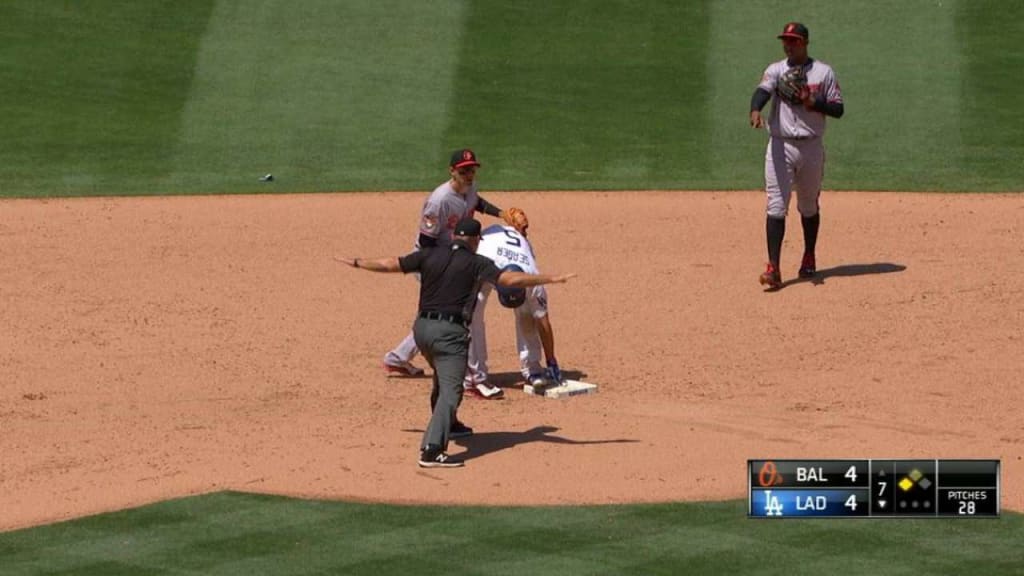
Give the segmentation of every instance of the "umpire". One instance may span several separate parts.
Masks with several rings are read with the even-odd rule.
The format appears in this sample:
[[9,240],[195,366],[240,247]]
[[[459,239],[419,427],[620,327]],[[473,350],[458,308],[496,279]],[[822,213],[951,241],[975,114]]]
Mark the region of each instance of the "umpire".
[[419,466],[427,468],[463,466],[463,462],[447,455],[450,430],[463,394],[463,381],[466,371],[470,338],[468,328],[481,284],[486,282],[503,287],[525,287],[564,282],[576,275],[536,275],[498,269],[491,260],[475,253],[480,240],[481,225],[476,219],[464,218],[455,225],[452,246],[426,248],[398,258],[362,259],[335,258],[353,267],[378,272],[421,273],[418,317],[413,326],[415,342],[434,371],[432,397],[438,398],[422,441]]

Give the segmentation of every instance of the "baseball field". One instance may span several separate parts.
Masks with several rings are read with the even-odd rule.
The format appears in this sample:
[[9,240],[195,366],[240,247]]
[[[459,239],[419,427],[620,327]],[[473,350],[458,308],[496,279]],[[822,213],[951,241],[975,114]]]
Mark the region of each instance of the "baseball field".
[[[0,8],[0,111],[4,120],[0,169],[0,574],[668,574],[691,573],[1024,574],[1024,420],[1018,375],[1024,372],[1024,111],[1016,96],[1024,80],[1024,4],[1010,1],[749,1],[197,0],[173,2],[9,0]],[[496,305],[487,309],[494,383],[507,389],[504,401],[464,400],[459,416],[477,430],[450,450],[468,459],[464,470],[424,471],[415,462],[427,416],[430,378],[385,379],[380,358],[406,334],[416,307],[416,282],[339,267],[331,256],[394,256],[410,251],[423,199],[445,179],[449,152],[468,145],[479,154],[481,195],[499,206],[525,208],[542,270],[580,275],[549,290],[559,358],[566,375],[600,385],[596,395],[555,402],[520,393],[512,318]],[[745,462],[758,458],[986,458],[1002,460],[1002,518],[992,520],[747,520]],[[764,267],[763,133],[746,122],[751,93],[767,63],[783,58],[776,35],[792,19],[808,24],[811,55],[832,64],[841,83],[847,115],[829,120],[817,280],[796,280],[802,234],[794,223],[783,246],[783,289],[765,293],[755,280]]]

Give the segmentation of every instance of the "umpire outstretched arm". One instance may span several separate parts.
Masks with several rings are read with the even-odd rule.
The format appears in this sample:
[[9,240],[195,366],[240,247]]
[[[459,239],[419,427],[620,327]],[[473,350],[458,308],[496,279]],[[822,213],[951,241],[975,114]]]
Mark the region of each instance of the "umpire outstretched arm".
[[505,270],[499,276],[496,284],[503,287],[520,288],[549,284],[564,283],[570,279],[576,277],[575,273],[559,275],[531,274],[520,272]]
[[[503,271],[498,278],[497,284],[504,287],[528,287],[549,284],[564,283],[575,277],[576,273],[557,275],[533,274],[511,271]],[[353,267],[375,272],[396,273],[402,271],[398,258],[392,257],[371,259],[339,257],[335,256],[335,260]]]
[[398,258],[392,257],[372,259],[360,258],[349,258],[336,256],[334,259],[339,262],[346,264],[354,268],[359,268],[376,272],[402,272]]

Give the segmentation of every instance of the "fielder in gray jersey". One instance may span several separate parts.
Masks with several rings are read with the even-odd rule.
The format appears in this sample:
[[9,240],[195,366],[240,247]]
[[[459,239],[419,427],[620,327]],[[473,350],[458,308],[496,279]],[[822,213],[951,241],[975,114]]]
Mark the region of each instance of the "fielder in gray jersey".
[[769,263],[758,281],[772,290],[783,287],[779,267],[789,201],[792,193],[796,192],[803,231],[805,249],[798,275],[802,278],[812,278],[816,273],[816,244],[820,222],[819,201],[825,158],[823,143],[827,116],[838,118],[845,112],[839,84],[831,67],[808,56],[809,31],[802,23],[792,22],[785,26],[780,38],[787,58],[768,65],[751,99],[750,123],[755,129],[765,127],[761,111],[770,99],[773,105],[767,124],[770,135],[765,156],[765,183],[767,198],[766,236]]
[[[459,149],[452,154],[449,166],[450,179],[437,187],[424,203],[420,219],[418,236],[415,245],[416,249],[437,246],[448,246],[452,244],[452,233],[458,221],[464,218],[472,218],[475,211],[501,218],[505,217],[502,211],[479,196],[475,176],[480,165],[474,152],[469,149]],[[412,332],[383,358],[383,366],[387,376],[421,376],[425,371],[410,362],[419,352]]]

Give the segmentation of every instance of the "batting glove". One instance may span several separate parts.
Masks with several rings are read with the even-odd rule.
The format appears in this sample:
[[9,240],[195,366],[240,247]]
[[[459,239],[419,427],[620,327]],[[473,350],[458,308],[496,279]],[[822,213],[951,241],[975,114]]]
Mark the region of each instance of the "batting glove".
[[561,371],[556,360],[554,359],[549,359],[547,362],[547,375],[548,379],[552,380],[559,384],[563,383],[562,382],[562,376]]

